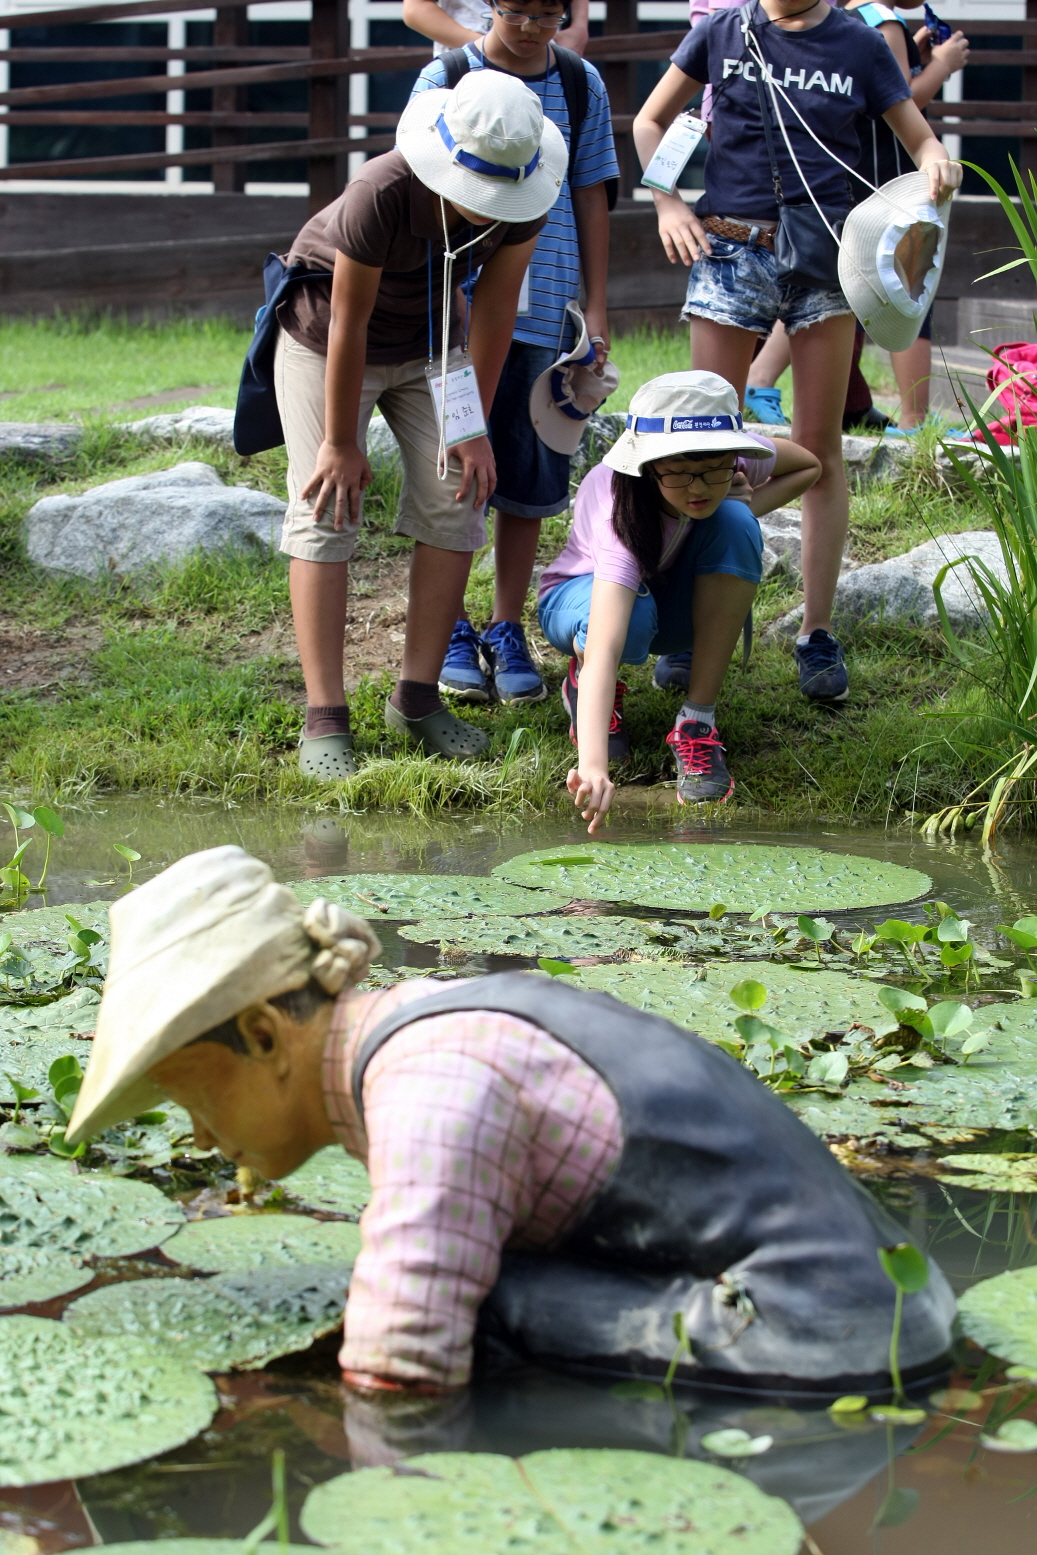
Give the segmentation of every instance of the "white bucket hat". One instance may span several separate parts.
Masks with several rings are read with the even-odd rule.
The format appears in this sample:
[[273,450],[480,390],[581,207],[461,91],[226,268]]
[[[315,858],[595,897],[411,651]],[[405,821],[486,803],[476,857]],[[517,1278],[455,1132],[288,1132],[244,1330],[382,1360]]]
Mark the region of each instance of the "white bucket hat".
[[576,329],[576,342],[572,350],[564,354],[535,380],[529,395],[529,414],[538,438],[557,453],[572,456],[578,448],[586,421],[618,386],[620,379],[619,368],[607,360],[599,367],[595,366],[595,351],[589,340],[586,323],[577,302],[570,302],[566,306]]
[[940,281],[948,237],[949,203],[938,209],[931,204],[928,174],[913,172],[889,181],[849,213],[842,231],[838,267],[839,283],[852,309],[872,340],[879,346],[892,352],[907,349],[916,339]]
[[727,380],[711,372],[691,370],[660,375],[641,386],[631,398],[626,429],[602,460],[612,469],[627,475],[639,475],[645,463],[682,454],[712,455],[732,451],[749,458],[769,458],[772,452],[744,432],[736,390]]
[[397,148],[418,178],[430,189],[463,208],[498,221],[521,222],[541,217],[557,202],[569,157],[563,137],[556,125],[545,118],[538,96],[515,77],[491,69],[467,72],[452,91],[438,89],[419,93],[408,103],[397,125]]
[[72,1144],[152,1107],[162,1096],[146,1074],[156,1063],[251,1005],[303,986],[314,976],[330,994],[361,978],[382,947],[367,922],[321,899],[304,909],[286,887],[276,884],[269,868],[236,846],[227,845],[188,856],[111,906],[109,971],[99,1009],[92,1053],[66,1136]]

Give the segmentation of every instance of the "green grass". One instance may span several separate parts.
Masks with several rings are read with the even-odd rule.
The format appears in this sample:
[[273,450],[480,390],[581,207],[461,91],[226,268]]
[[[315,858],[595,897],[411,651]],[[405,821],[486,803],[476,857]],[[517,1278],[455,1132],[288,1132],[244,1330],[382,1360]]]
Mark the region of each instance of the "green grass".
[[[391,684],[388,674],[362,683],[351,699],[361,773],[347,784],[321,785],[301,777],[294,757],[304,692],[297,662],[277,652],[255,656],[247,636],[289,619],[286,558],[261,550],[192,557],[182,564],[97,583],[40,572],[25,561],[21,540],[23,516],[37,497],[195,458],[212,463],[224,479],[285,495],[284,450],[245,460],[196,442],[173,451],[142,442],[103,419],[87,418],[81,448],[57,473],[12,461],[0,469],[0,612],[43,635],[90,625],[100,638],[74,678],[43,696],[0,692],[0,786],[25,797],[62,799],[115,790],[407,810],[428,815],[448,805],[531,813],[568,803],[562,785],[574,755],[557,691],[565,661],[546,649],[550,699],[534,708],[464,711],[492,736],[488,759],[468,764],[425,760],[384,729],[381,707]],[[789,641],[760,641],[760,633],[799,599],[781,578],[761,590],[756,611],[758,640],[749,669],[733,665],[721,699],[721,722],[741,806],[783,815],[876,820],[957,800],[983,775],[999,737],[984,720],[984,703],[934,632],[862,629],[847,642],[853,681],[853,700],[838,712],[813,706],[799,696]],[[98,402],[101,385],[118,386],[109,397],[184,380],[187,362],[201,383],[235,383],[245,335],[226,324],[171,325],[151,330],[17,323],[0,326],[0,363],[31,361],[43,382],[59,358],[80,386],[67,404],[80,411]],[[858,561],[878,560],[946,530],[977,527],[978,511],[942,484],[925,458],[909,481],[872,488],[852,500],[851,549]],[[635,754],[626,780],[652,782],[673,777],[666,739],[678,701],[653,687],[648,666],[629,671],[628,722]],[[622,401],[647,376],[687,365],[687,338],[682,330],[669,337],[639,333],[618,340],[615,354],[625,375]],[[398,482],[382,473],[368,493],[361,554],[371,557],[409,549],[392,531]],[[477,623],[490,611],[493,571],[477,559],[467,601]],[[567,518],[545,522],[540,560],[549,561],[565,541]],[[510,767],[504,758],[518,728],[530,730]]]

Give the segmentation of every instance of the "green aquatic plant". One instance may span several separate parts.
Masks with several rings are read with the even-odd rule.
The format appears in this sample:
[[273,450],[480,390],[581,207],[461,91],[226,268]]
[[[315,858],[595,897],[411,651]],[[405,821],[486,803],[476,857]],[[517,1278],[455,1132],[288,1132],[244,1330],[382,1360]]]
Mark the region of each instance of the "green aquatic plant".
[[925,1255],[911,1244],[906,1242],[878,1249],[879,1262],[888,1279],[893,1283],[896,1291],[889,1355],[890,1371],[893,1383],[894,1405],[902,1406],[905,1397],[899,1361],[899,1349],[904,1295],[921,1292],[927,1286],[929,1279],[929,1266]]
[[125,844],[114,843],[113,849],[126,863],[128,867],[126,878],[126,888],[129,889],[132,885],[134,864],[140,861],[142,857],[141,853]]
[[149,1184],[95,1173],[76,1173],[72,1165],[54,1156],[38,1158],[0,1157],[0,1241],[6,1247],[38,1250],[42,1257],[62,1252],[78,1257],[96,1256],[113,1257],[129,1256],[162,1245],[185,1224],[182,1206]]
[[49,1300],[70,1293],[94,1279],[95,1270],[84,1265],[81,1259],[71,1254],[57,1252],[49,1253],[30,1248],[13,1248],[5,1245],[0,1270],[0,1309],[12,1309]]
[[551,977],[566,976],[580,976],[580,969],[574,966],[571,962],[549,957],[539,957],[537,961],[537,967]]
[[164,1255],[174,1262],[203,1272],[234,1273],[274,1266],[299,1265],[350,1267],[360,1251],[360,1234],[356,1225],[344,1221],[322,1222],[305,1216],[276,1213],[260,1213],[190,1221],[163,1248]]
[[349,876],[329,877],[288,884],[303,906],[321,896],[359,914],[377,919],[426,919],[432,916],[450,918],[516,916],[552,912],[569,904],[572,895],[550,890],[532,890],[489,877],[461,875],[405,874],[361,874]]
[[959,1297],[959,1316],[963,1332],[976,1343],[1013,1365],[1037,1369],[1037,1267],[1009,1270],[973,1285]]
[[941,1158],[940,1164],[946,1169],[937,1174],[937,1180],[987,1193],[1011,1193],[1024,1194],[1037,1193],[1037,1154],[1020,1152],[987,1153],[966,1153]]
[[352,1544],[366,1555],[415,1555],[422,1550],[489,1552],[512,1546],[535,1550],[538,1555],[582,1555],[607,1548],[619,1555],[650,1549],[669,1555],[708,1549],[712,1555],[796,1555],[803,1540],[803,1527],[788,1504],[759,1490],[748,1478],[712,1464],[624,1450],[556,1449],[513,1459],[486,1453],[436,1453],[410,1458],[400,1470],[384,1467],[360,1469],[317,1486],[306,1500],[301,1519],[304,1533],[319,1543],[339,1547],[346,1527]]
[[307,1207],[356,1218],[370,1199],[371,1185],[367,1170],[338,1144],[328,1146],[317,1152],[281,1183],[284,1192]]
[[534,917],[499,916],[422,922],[399,929],[401,938],[420,943],[440,944],[451,949],[460,948],[474,954],[514,955],[527,957],[552,956],[559,959],[612,957],[619,954],[666,955],[673,946],[686,946],[688,938],[683,926],[636,918],[593,916],[550,916],[542,914]]

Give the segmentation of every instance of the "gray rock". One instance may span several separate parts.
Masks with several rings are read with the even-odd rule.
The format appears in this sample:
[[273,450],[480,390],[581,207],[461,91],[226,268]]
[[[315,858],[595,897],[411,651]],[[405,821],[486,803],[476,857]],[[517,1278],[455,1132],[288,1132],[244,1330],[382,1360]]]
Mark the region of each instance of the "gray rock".
[[113,481],[77,495],[59,495],[43,498],[31,508],[24,526],[30,560],[47,569],[90,577],[131,572],[154,563],[181,560],[198,549],[213,550],[226,545],[257,544],[268,546],[278,538],[286,506],[280,499],[245,487],[226,487],[212,465],[190,461],[165,470]]
[[[999,543],[993,532],[974,531],[936,537],[895,558],[854,569],[839,578],[832,615],[835,627],[886,622],[933,625],[940,621],[932,585],[942,566],[963,556],[977,556],[1001,581],[1008,581]],[[983,621],[983,607],[966,565],[948,572],[940,588],[950,622],[959,631],[975,630]],[[804,614],[802,605],[778,621],[771,630],[773,635],[796,636]]]
[[69,457],[77,449],[82,437],[82,428],[79,424],[59,423],[48,424],[22,423],[0,423],[0,456],[42,462],[56,462]]
[[193,437],[233,450],[233,429],[234,411],[224,408],[196,405],[175,413],[157,415],[136,421],[117,423],[121,428],[148,440],[172,443]]
[[372,416],[367,435],[367,456],[373,467],[396,467],[402,471],[402,464],[398,442],[387,422],[380,415]]

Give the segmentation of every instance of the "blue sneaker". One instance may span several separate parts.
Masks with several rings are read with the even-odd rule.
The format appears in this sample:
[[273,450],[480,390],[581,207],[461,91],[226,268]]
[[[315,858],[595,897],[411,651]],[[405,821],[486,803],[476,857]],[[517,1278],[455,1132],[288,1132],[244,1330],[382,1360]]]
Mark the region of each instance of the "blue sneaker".
[[654,668],[653,678],[655,685],[661,689],[675,689],[687,692],[690,676],[691,650],[659,657]]
[[490,701],[490,694],[480,657],[480,639],[469,621],[463,619],[456,621],[439,678],[440,693],[449,693],[461,700],[474,703],[484,703]]
[[511,704],[527,704],[542,701],[547,695],[547,689],[532,660],[523,628],[517,622],[503,621],[490,626],[481,639],[483,658],[488,674],[492,676],[495,690],[501,702]]
[[823,629],[814,629],[806,643],[795,647],[794,655],[799,671],[800,689],[805,696],[815,701],[842,702],[850,694],[842,647],[830,633]]
[[744,399],[744,408],[752,412],[760,423],[775,425],[789,425],[790,421],[783,411],[780,390],[776,387],[750,387],[745,388]]

